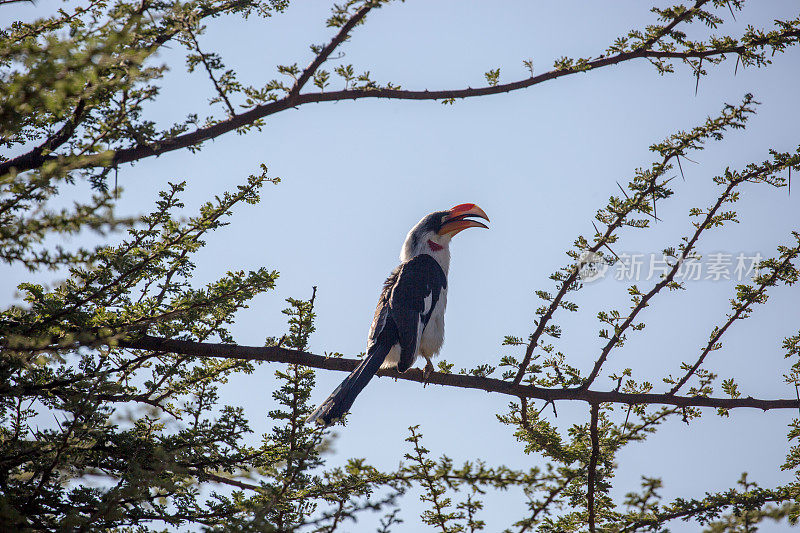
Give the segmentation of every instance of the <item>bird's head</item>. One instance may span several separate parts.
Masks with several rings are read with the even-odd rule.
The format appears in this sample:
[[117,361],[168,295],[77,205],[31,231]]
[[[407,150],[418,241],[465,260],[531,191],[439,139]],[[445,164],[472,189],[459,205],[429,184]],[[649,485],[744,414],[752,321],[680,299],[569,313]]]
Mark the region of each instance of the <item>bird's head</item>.
[[437,211],[426,216],[408,233],[401,252],[401,261],[405,262],[419,254],[426,253],[435,257],[445,254],[449,259],[449,243],[453,236],[467,228],[473,227],[488,228],[485,224],[469,217],[479,217],[489,221],[488,217],[482,209],[475,204],[467,203],[458,205],[447,211]]

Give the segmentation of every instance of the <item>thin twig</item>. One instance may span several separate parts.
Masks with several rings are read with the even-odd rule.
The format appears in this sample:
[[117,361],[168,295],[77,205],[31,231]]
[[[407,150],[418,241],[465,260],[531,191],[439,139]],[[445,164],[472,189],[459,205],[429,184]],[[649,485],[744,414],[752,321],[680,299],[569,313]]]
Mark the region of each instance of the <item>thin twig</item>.
[[220,86],[218,81],[215,76],[212,68],[208,61],[208,57],[200,48],[199,42],[187,23],[186,28],[185,28],[191,39],[195,50],[199,55],[202,63],[214,87],[219,95],[225,103],[231,117],[235,115],[235,110],[224,89]]
[[289,92],[287,98],[293,98],[299,95],[301,90],[304,86],[317,70],[329,57],[332,52],[349,37],[349,33],[358,23],[362,21],[367,14],[372,9],[373,4],[368,2],[353,14],[351,18],[344,24],[340,28],[336,35],[325,47],[321,49],[317,55],[297,79],[295,83]]
[[697,96],[699,85],[699,81],[701,73],[702,65],[702,56],[699,60],[698,69],[696,75],[696,81],[695,96]]

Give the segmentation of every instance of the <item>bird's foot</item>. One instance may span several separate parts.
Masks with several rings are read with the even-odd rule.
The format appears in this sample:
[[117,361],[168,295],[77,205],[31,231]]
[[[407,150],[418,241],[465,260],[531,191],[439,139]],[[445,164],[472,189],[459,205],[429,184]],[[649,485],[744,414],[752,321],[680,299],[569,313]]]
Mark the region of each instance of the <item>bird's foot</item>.
[[434,368],[430,360],[428,359],[426,363],[426,365],[423,371],[424,385],[425,388],[428,384],[428,381],[430,377],[430,376],[434,370]]

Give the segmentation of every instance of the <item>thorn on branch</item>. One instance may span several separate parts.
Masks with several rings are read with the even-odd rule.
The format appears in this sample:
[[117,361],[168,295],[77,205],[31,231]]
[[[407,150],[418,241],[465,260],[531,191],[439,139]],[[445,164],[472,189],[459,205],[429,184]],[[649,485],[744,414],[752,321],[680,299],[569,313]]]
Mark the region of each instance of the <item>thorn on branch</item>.
[[554,417],[557,418],[557,413],[556,406],[554,400],[548,399],[542,407],[537,413],[537,415],[541,414],[546,408],[548,404],[552,405],[553,410],[554,414]]
[[[621,261],[620,257],[614,252],[606,242],[603,242],[603,246],[607,249],[608,249],[611,254],[619,261]],[[592,223],[597,235],[602,235],[600,231],[598,229],[593,220]]]
[[[621,262],[621,258],[610,247],[606,242],[603,242],[603,246],[610,251],[610,252],[617,260]],[[595,229],[599,235],[599,233],[601,232],[597,231],[597,227],[595,225]],[[592,223],[594,227],[594,222],[592,222]]]
[[735,22],[736,20],[736,18],[732,8],[729,1],[726,3],[732,16],[734,20]]
[[699,82],[702,66],[702,56],[699,60],[698,67],[696,75],[696,81],[695,96],[697,96],[699,86]]
[[653,216],[655,221],[658,221],[657,213],[656,200],[655,188],[653,188],[653,197],[652,195],[653,203]]
[[565,388],[567,388],[566,383],[566,381],[559,367],[557,365],[553,367],[557,375],[558,380],[562,385]]

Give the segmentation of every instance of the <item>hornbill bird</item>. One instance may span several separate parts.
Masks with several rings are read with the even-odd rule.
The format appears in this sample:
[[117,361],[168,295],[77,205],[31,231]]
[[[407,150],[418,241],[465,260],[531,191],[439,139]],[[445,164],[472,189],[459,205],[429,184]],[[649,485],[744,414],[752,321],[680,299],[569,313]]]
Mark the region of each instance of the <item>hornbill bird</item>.
[[447,276],[450,259],[449,243],[452,237],[463,230],[472,227],[489,228],[484,224],[468,217],[479,217],[489,221],[485,212],[475,204],[460,204],[447,211],[434,212],[423,218],[408,234],[401,250],[399,266],[394,269],[384,283],[369,334],[366,355],[357,367],[309,417],[306,421],[328,426],[345,415],[358,395],[379,369],[396,368],[403,373],[414,364],[418,355],[422,355],[427,361],[424,373],[426,380],[434,369],[430,359],[439,352],[444,340],[444,317],[447,295]]

